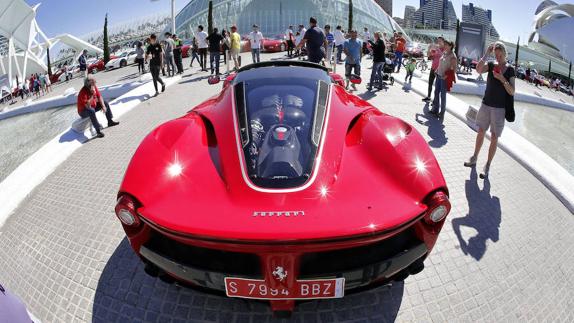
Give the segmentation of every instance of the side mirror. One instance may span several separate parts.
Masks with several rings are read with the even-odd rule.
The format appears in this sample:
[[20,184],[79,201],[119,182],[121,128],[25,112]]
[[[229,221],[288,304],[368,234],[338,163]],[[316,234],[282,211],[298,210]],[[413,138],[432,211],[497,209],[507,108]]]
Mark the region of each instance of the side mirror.
[[208,79],[208,83],[211,85],[218,84],[220,81],[220,77],[218,76],[210,76]]
[[354,74],[350,76],[350,79],[349,79],[352,84],[361,84],[362,80],[360,76],[356,75],[355,76]]

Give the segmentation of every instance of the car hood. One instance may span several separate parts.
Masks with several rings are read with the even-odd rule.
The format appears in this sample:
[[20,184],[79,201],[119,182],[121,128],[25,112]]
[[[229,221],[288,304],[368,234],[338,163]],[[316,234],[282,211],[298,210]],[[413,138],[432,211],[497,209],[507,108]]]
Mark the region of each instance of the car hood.
[[323,239],[364,234],[394,229],[420,216],[427,208],[421,201],[436,188],[445,188],[444,179],[436,161],[426,142],[415,130],[400,120],[380,112],[358,97],[348,94],[341,86],[332,86],[329,106],[330,120],[323,139],[324,151],[318,158],[320,165],[311,185],[304,189],[281,193],[251,187],[243,177],[230,109],[233,94],[229,87],[220,94],[197,107],[188,115],[161,125],[146,137],[132,158],[120,190],[133,196],[143,205],[138,212],[147,221],[164,229],[190,235],[223,239],[258,240],[278,240]]

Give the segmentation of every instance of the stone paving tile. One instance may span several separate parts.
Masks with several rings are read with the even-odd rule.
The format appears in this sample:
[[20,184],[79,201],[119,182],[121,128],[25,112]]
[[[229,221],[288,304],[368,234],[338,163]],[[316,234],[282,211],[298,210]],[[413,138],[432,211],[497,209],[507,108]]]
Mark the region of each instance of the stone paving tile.
[[[420,96],[406,93],[398,83],[387,90],[368,95],[370,102],[385,112],[402,118],[419,130],[429,142],[441,166],[449,187],[453,208],[423,272],[399,283],[331,301],[323,300],[301,304],[293,315],[292,322],[472,322],[573,321],[574,293],[574,237],[571,233],[574,223],[572,215],[542,184],[504,152],[498,151],[488,181],[478,180],[475,172],[461,165],[470,154],[476,133],[448,114],[443,123],[425,116]],[[7,222],[0,233],[0,282],[23,298],[33,313],[46,322],[287,322],[272,318],[266,303],[225,298],[171,285],[147,276],[139,260],[133,253],[113,212],[117,190],[129,161],[142,138],[160,123],[179,116],[219,90],[219,86],[208,86],[201,75],[190,75],[187,71],[182,80],[157,98],[151,99],[121,118],[122,125],[107,130],[105,138],[91,141],[78,150],[36,189]],[[486,151],[482,152],[478,163],[484,162]],[[364,76],[371,72],[364,66]],[[358,93],[363,96],[363,85]]]

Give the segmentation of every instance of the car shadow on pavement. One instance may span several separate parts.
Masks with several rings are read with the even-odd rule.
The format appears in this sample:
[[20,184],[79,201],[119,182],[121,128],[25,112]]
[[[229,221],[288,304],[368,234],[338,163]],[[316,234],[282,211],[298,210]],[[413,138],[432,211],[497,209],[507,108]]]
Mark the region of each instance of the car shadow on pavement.
[[[105,265],[96,288],[92,313],[92,323],[124,322],[253,322],[286,321],[273,318],[268,302],[225,297],[166,283],[160,279],[149,276],[144,272],[143,264],[130,247],[128,240],[124,238]],[[340,299],[307,301],[297,305],[290,321],[301,322],[365,321],[394,322],[400,308],[404,291],[404,282],[398,282],[391,285],[382,286],[372,290],[348,295]]]
[[[459,241],[461,249],[465,255],[470,255],[478,261],[484,256],[487,248],[486,243],[488,239],[496,243],[499,239],[499,229],[501,221],[501,207],[499,198],[490,194],[490,182],[487,177],[484,181],[483,190],[479,188],[476,169],[474,166],[471,171],[470,177],[465,183],[465,191],[468,202],[469,210],[467,216],[453,219],[452,222],[453,229]],[[462,225],[477,230],[477,234],[465,240],[461,231]]]
[[441,121],[434,116],[429,113],[429,103],[427,102],[423,108],[423,113],[416,113],[415,118],[416,122],[427,127],[427,135],[432,139],[428,143],[431,147],[435,148],[439,148],[447,144],[448,140],[446,136],[445,127]]
[[[183,81],[180,81],[179,84],[193,83],[202,81],[207,79],[212,75],[207,74],[206,75],[199,77]],[[223,81],[223,75],[221,75]]]

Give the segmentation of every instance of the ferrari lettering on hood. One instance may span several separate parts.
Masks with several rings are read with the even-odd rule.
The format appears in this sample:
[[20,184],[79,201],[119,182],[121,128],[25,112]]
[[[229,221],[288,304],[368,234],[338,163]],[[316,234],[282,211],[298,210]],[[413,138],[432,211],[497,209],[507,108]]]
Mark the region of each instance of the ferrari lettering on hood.
[[244,171],[248,180],[256,186],[263,188],[280,189],[299,187],[308,182],[314,172],[325,123],[329,86],[328,74],[318,69],[319,74],[309,73],[298,73],[297,68],[289,68],[276,67],[264,78],[260,72],[257,77],[250,77],[250,71],[241,72],[234,81],[236,116],[239,130],[238,134],[242,152]]
[[253,213],[253,217],[297,217],[304,216],[306,212],[302,211],[256,211],[254,212]]

